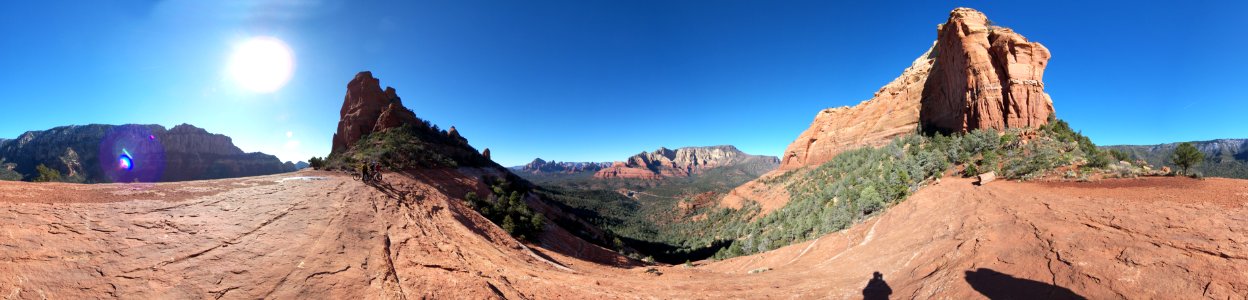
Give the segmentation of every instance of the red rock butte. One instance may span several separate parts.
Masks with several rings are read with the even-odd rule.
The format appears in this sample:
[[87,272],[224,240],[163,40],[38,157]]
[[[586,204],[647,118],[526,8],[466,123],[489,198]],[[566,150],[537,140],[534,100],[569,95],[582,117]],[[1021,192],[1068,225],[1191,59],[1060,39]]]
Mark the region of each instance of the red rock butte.
[[881,146],[896,137],[915,132],[920,123],[925,131],[950,133],[985,128],[1002,129],[1018,127],[1036,127],[1045,124],[1054,111],[1051,99],[1044,91],[1043,73],[1051,54],[1042,44],[1031,42],[1011,29],[991,25],[984,13],[968,8],[957,8],[951,12],[947,23],[938,26],[936,43],[898,77],[875,93],[872,98],[855,106],[825,109],[817,114],[810,127],[788,146],[782,159],[781,171],[825,163],[843,151],[865,146]]
[[332,153],[337,153],[350,149],[359,139],[370,133],[407,124],[414,124],[419,122],[414,113],[410,110],[404,107],[394,88],[388,87],[383,91],[380,86],[379,79],[373,77],[370,71],[361,71],[347,84],[347,92],[340,113],[340,121],[336,132],[333,137]]

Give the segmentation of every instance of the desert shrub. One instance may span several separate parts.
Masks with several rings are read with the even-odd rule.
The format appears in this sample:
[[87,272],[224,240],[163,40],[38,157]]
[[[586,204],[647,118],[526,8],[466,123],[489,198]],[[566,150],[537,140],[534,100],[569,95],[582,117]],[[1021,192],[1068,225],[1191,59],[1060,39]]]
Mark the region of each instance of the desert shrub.
[[998,151],[987,151],[982,154],[982,158],[979,164],[979,168],[981,173],[991,172],[995,172],[998,170],[998,166],[1000,162],[1000,155]]
[[42,164],[37,166],[38,177],[33,180],[36,182],[52,182],[61,180],[61,175],[59,171],[51,168],[49,168]]
[[976,164],[971,163],[973,164],[967,164],[964,168],[962,174],[963,177],[972,177],[977,175],[981,173],[976,165]]
[[17,181],[23,178],[22,174],[15,171],[17,165],[13,163],[6,163],[4,158],[0,158],[0,180],[9,181]]
[[1131,154],[1121,150],[1115,149],[1111,149],[1107,151],[1110,155],[1116,161],[1133,161],[1134,159]]
[[498,225],[509,234],[519,239],[535,241],[544,227],[545,219],[540,213],[533,212],[523,200],[529,193],[520,185],[504,179],[492,179],[491,192],[486,199],[481,198],[474,192],[467,192],[463,198],[467,205],[476,210],[492,222]]
[[1082,157],[1086,161],[1086,165],[1093,168],[1105,168],[1113,161],[1113,157],[1101,150],[1087,137],[1078,132],[1073,130],[1066,121],[1058,119],[1054,115],[1050,115],[1048,124],[1040,127],[1041,133],[1047,137],[1062,143],[1075,143],[1079,152],[1076,156]]
[[320,170],[325,168],[325,161],[323,158],[319,157],[313,157],[308,160],[309,166],[315,170]]
[[1134,178],[1144,173],[1143,172],[1142,168],[1133,165],[1129,163],[1124,162],[1120,162],[1109,165],[1107,169],[1109,175],[1120,178]]
[[1205,157],[1204,153],[1200,152],[1197,148],[1190,143],[1186,142],[1178,145],[1170,157],[1170,162],[1182,169],[1182,173],[1188,174],[1189,169],[1203,161]]
[[401,126],[371,133],[357,141],[352,149],[331,154],[327,162],[327,168],[351,170],[360,163],[375,161],[390,170],[400,170],[416,168],[476,167],[491,165],[492,163],[467,144],[466,140],[456,135],[451,135],[433,125],[424,122],[419,124],[405,124]]
[[1059,166],[1069,164],[1068,157],[1063,156],[1063,152],[1069,151],[1069,145],[1046,137],[1040,137],[1030,141],[1021,148],[1010,151],[1002,169],[1004,177],[1014,179],[1031,179],[1040,176],[1045,172]]
[[[730,245],[717,252],[715,258],[723,258],[754,253],[817,237],[824,234],[841,230],[860,220],[883,211],[888,207],[903,200],[918,189],[923,182],[941,175],[950,165],[949,160],[961,157],[960,151],[950,151],[960,145],[961,137],[936,134],[931,137],[916,135],[901,137],[880,148],[868,147],[842,152],[827,163],[810,170],[800,170],[783,182],[790,195],[789,204],[754,221],[737,226],[734,230],[716,231],[719,235],[737,236]],[[990,135],[979,135],[981,139],[974,142],[976,148],[995,148],[998,144],[995,134],[991,136],[992,143],[981,138]]]
[[868,186],[861,190],[857,200],[859,209],[865,214],[869,214],[881,210],[884,206],[884,199],[876,190],[873,186]]

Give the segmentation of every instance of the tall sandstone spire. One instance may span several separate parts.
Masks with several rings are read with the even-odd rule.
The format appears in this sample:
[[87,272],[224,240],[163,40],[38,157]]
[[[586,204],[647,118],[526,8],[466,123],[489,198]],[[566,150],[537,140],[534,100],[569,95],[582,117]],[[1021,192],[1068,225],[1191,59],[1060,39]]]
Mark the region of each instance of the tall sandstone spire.
[[991,25],[983,13],[967,8],[958,8],[952,12],[947,23],[939,27],[939,36],[936,45],[936,61],[924,88],[920,120],[926,131],[963,132],[975,129],[1003,129],[1013,127],[1036,127],[1047,123],[1048,118],[1054,111],[1051,100],[1044,90],[1043,73],[1051,54],[1042,44],[1032,42],[1010,29]]
[[938,37],[933,46],[913,62],[900,76],[877,91],[872,98],[852,107],[829,108],[819,112],[809,128],[787,147],[782,159],[781,170],[825,163],[843,151],[865,146],[877,147],[886,144],[893,138],[914,132],[921,123],[925,131],[960,132],[983,128],[1036,127],[1045,124],[1054,110],[1049,96],[1044,92],[1043,72],[1051,53],[1039,43],[1032,42],[1010,29],[991,25],[984,13],[968,8],[957,8],[952,11],[947,22],[938,26]]

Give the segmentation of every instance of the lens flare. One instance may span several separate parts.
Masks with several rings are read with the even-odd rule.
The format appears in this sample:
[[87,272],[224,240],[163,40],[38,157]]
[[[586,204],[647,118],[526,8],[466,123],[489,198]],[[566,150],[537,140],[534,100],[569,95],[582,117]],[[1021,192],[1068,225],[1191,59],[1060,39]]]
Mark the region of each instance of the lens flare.
[[124,149],[122,150],[123,154],[119,158],[118,164],[119,168],[124,170],[129,171],[133,169],[133,160],[127,150]]
[[98,159],[100,168],[109,181],[125,183],[144,182],[157,182],[162,180],[167,162],[164,148],[156,134],[153,130],[163,130],[163,128],[140,125],[119,125],[111,128],[106,132],[99,145]]

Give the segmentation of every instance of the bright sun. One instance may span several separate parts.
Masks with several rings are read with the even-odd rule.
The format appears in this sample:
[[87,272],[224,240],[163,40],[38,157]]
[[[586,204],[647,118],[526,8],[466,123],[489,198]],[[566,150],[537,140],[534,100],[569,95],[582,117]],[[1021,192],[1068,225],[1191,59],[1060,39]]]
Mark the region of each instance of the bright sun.
[[236,46],[229,62],[228,70],[232,79],[243,88],[255,92],[266,93],[276,91],[285,85],[291,77],[294,66],[293,52],[285,43],[278,39],[270,37],[253,37]]

